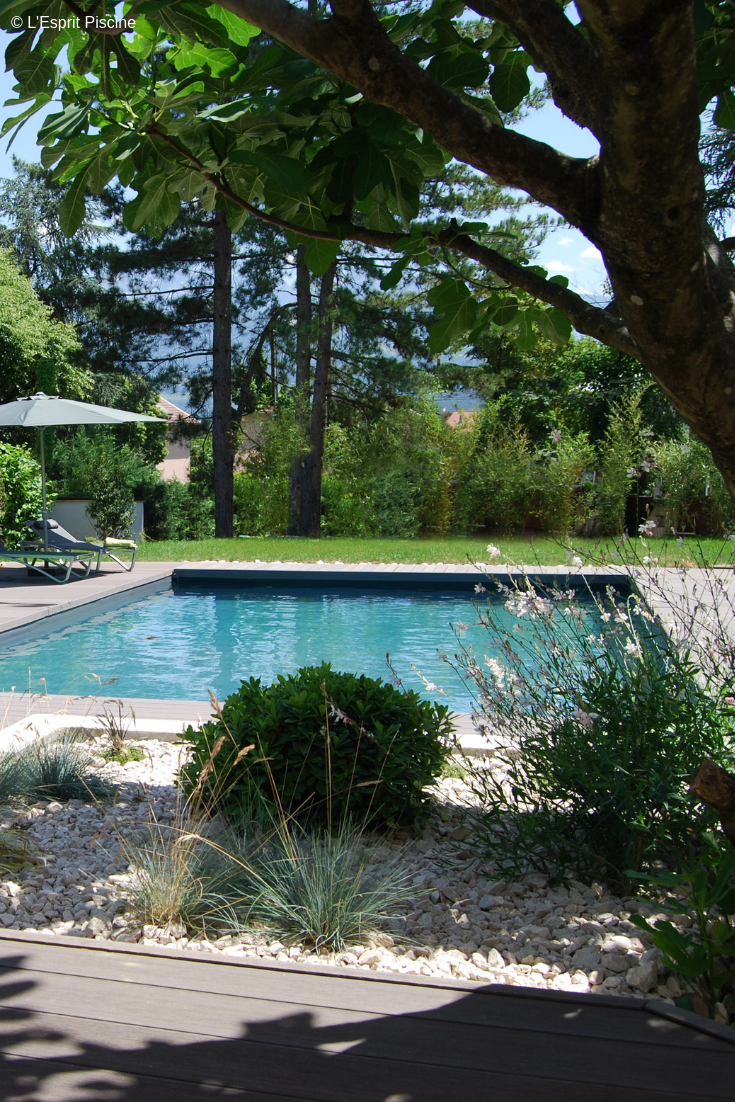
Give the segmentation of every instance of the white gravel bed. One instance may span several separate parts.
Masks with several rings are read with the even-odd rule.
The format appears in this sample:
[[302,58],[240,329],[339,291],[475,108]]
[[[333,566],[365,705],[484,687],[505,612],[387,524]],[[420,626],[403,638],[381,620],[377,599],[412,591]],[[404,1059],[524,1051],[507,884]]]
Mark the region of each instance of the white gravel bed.
[[174,929],[141,928],[127,909],[125,887],[131,847],[150,838],[151,823],[174,824],[181,799],[173,781],[186,749],[182,745],[148,739],[126,744],[142,748],[145,759],[122,766],[95,758],[95,771],[116,785],[114,800],[92,805],[76,801],[0,806],[0,826],[24,826],[39,855],[39,861],[0,881],[0,928],[133,942],[230,955],[366,968],[376,972],[451,978],[575,992],[591,991],[635,997],[655,994],[669,1001],[683,993],[677,977],[666,974],[649,939],[630,922],[631,909],[649,911],[632,900],[617,898],[599,884],[588,886],[573,880],[562,886],[551,886],[536,873],[511,883],[497,879],[490,864],[468,848],[475,797],[462,780],[442,779],[433,791],[437,806],[419,838],[401,831],[377,850],[378,868],[399,861],[410,867],[418,894],[415,909],[406,913],[399,940],[384,932],[339,954],[321,954],[250,935],[223,937],[214,942]]

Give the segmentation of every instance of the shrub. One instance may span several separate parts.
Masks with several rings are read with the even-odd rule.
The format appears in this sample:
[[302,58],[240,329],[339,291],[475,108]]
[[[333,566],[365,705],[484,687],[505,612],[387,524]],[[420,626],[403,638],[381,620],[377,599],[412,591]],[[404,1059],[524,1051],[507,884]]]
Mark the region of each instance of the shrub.
[[[29,537],[26,527],[27,521],[41,517],[42,503],[41,470],[40,465],[25,446],[0,443],[0,502],[2,509],[1,525],[3,538],[9,549],[18,546],[21,541]],[[49,503],[53,502],[53,496],[49,494]]]
[[714,465],[711,454],[704,444],[692,437],[680,441],[659,441],[652,450],[655,480],[654,496],[664,507],[666,528],[674,527],[678,530],[694,530],[701,534],[719,536],[731,531],[735,522],[730,497],[721,474]]
[[255,800],[275,802],[288,814],[329,825],[347,821],[398,823],[422,814],[427,798],[424,789],[440,774],[447,751],[450,728],[447,708],[421,700],[415,692],[404,693],[373,678],[335,671],[327,662],[317,667],[307,667],[264,687],[258,678],[246,681],[227,699],[218,718],[186,733],[193,745],[193,761],[182,770],[184,792],[236,819]]
[[620,535],[625,527],[626,504],[637,472],[636,468],[641,459],[641,432],[642,416],[639,403],[645,391],[641,390],[630,397],[613,405],[611,409],[607,431],[601,446],[597,486],[597,507],[600,533],[604,535]]
[[584,471],[594,465],[594,451],[584,433],[574,436],[561,433],[554,446],[536,453],[536,478],[539,495],[538,511],[545,529],[562,533],[568,533],[576,520],[583,519],[587,510],[579,485]]
[[473,454],[459,475],[461,484],[458,490],[458,518],[462,526],[469,528],[479,526],[509,532],[522,530],[526,519],[533,508],[536,495],[536,478],[532,451],[528,437],[515,420],[504,424],[496,420],[494,409],[489,407],[480,420]]
[[649,613],[611,592],[595,599],[601,623],[593,631],[576,596],[527,586],[522,591],[505,591],[505,610],[524,620],[514,632],[495,605],[482,610],[481,618],[503,660],[488,659],[484,669],[470,652],[459,653],[459,667],[475,681],[483,725],[499,732],[505,744],[494,760],[505,772],[474,770],[474,782],[485,800],[487,840],[501,869],[509,873],[532,868],[557,877],[572,870],[584,876],[600,875],[618,886],[627,887],[627,870],[647,870],[659,862],[679,862],[693,831],[713,821],[711,812],[694,805],[687,792],[688,779],[704,756],[726,761],[732,753],[726,715],[697,680],[697,667],[660,632]]
[[189,540],[210,538],[214,534],[213,501],[200,493],[197,487],[174,480],[162,480],[157,472],[151,472],[136,485],[135,494],[143,500],[146,536],[153,540]]
[[[652,934],[654,943],[661,952],[664,965],[683,977],[693,992],[687,998],[678,1000],[679,1004],[717,1018],[727,1024],[735,1015],[735,853],[719,831],[705,834],[699,842],[697,851],[690,854],[679,871],[658,870],[655,874],[640,876],[654,888],[666,890],[665,899],[657,901],[657,907],[679,918],[685,915],[689,926],[682,931],[665,918],[650,923],[640,914],[631,915],[631,922]],[[704,1005],[697,1006],[695,1000],[697,996]]]
[[127,538],[131,533],[135,507],[131,489],[122,478],[122,463],[116,454],[104,451],[99,454],[97,466],[91,478],[92,499],[87,507],[87,512],[94,524],[98,536],[103,539],[109,536]]

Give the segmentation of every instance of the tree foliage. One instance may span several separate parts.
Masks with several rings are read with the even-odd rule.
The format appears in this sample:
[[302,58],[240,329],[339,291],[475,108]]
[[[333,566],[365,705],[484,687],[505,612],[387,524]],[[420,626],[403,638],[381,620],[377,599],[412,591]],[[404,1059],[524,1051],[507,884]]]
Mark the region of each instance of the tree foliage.
[[29,279],[22,275],[8,251],[0,251],[0,401],[7,402],[40,390],[74,399],[89,397],[92,385],[91,373],[74,365],[73,356],[79,346],[73,326],[53,320],[51,309],[39,300]]
[[[462,270],[449,273],[430,293],[435,316],[429,345],[436,354],[466,333],[473,340],[484,330],[507,332],[527,351],[540,334],[563,343],[572,327],[642,361],[711,450],[732,491],[735,487],[735,305],[735,272],[724,247],[703,219],[704,176],[698,155],[699,115],[713,103],[716,125],[735,129],[733,10],[730,0],[581,0],[573,7],[565,0],[444,0],[405,6],[354,0],[305,5],[284,0],[221,0],[204,8],[189,2],[136,4],[134,32],[121,25],[39,29],[39,17],[66,17],[63,0],[42,7],[34,0],[8,0],[3,9],[4,25],[22,24],[6,55],[18,83],[18,115],[4,123],[6,132],[53,99],[61,106],[40,128],[44,162],[68,188],[61,214],[65,233],[83,224],[86,192],[97,194],[114,178],[136,193],[124,212],[127,228],[158,233],[177,218],[182,203],[196,197],[208,209],[223,208],[235,230],[249,214],[287,231],[290,246],[305,245],[308,266],[317,277],[327,272],[343,241],[358,241],[395,254],[386,286],[411,266],[457,256],[477,264],[482,280]],[[614,295],[612,309],[595,306],[527,259],[516,257],[491,223],[452,217],[423,222],[422,184],[453,158],[502,186],[518,189],[582,230],[603,254]],[[544,73],[557,107],[600,140],[600,157],[576,159],[512,129],[513,114],[530,94],[533,72]]]

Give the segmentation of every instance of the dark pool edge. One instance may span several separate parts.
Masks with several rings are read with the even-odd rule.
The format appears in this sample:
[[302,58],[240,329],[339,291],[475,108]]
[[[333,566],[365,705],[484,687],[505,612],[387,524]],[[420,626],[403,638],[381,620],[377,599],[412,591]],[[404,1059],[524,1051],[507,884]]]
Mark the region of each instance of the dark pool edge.
[[162,576],[143,581],[133,575],[127,578],[128,584],[110,593],[89,592],[85,597],[52,611],[47,608],[15,625],[0,626],[0,644],[14,645],[38,634],[45,622],[52,631],[77,623],[89,616],[111,611],[151,594],[175,588],[178,582],[228,587],[238,584],[272,586],[348,588],[369,591],[380,589],[391,591],[458,592],[494,580],[507,585],[526,577],[537,584],[570,586],[578,589],[599,588],[609,585],[630,589],[634,581],[622,569],[592,568],[571,571],[565,567],[489,567],[484,571],[457,564],[412,568],[412,564],[377,564],[366,569],[348,564],[256,564],[230,565],[210,563],[173,564]]
[[594,568],[583,573],[562,568],[490,568],[484,570],[462,567],[437,570],[413,569],[407,565],[395,565],[388,569],[352,569],[347,563],[336,568],[330,564],[301,564],[297,566],[223,566],[216,569],[208,565],[189,564],[174,568],[171,581],[206,582],[212,585],[233,585],[238,583],[301,586],[333,586],[341,588],[361,589],[462,590],[493,580],[506,585],[518,582],[525,577],[539,585],[561,585],[582,589],[590,587],[600,588],[610,585],[630,587],[631,577],[622,571]]

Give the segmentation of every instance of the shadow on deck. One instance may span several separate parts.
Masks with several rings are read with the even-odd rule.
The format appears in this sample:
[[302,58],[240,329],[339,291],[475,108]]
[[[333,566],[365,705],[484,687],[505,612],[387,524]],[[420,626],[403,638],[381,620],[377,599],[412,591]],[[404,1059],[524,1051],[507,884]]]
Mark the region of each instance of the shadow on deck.
[[660,1003],[386,977],[343,970],[255,964],[89,942],[9,934],[0,936],[0,1100],[8,1102],[189,1102],[213,1097],[268,1102],[490,1102],[557,1102],[631,1102],[731,1098],[735,1073],[735,1034]]

